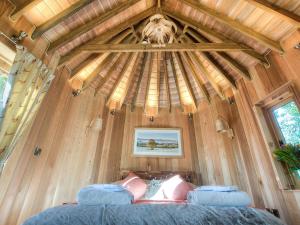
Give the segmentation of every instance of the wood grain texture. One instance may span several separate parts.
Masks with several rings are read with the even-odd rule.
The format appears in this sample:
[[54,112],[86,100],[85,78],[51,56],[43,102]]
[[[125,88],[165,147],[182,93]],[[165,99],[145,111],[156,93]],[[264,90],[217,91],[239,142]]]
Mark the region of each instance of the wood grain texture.
[[[238,84],[239,91],[235,93],[235,95],[237,106],[244,129],[246,139],[243,145],[247,148],[251,149],[251,157],[248,155],[243,156],[248,158],[244,160],[244,163],[252,161],[250,166],[252,167],[257,175],[259,186],[257,190],[261,189],[264,203],[266,207],[279,209],[280,214],[287,224],[298,224],[300,216],[299,203],[299,198],[297,198],[297,191],[286,191],[280,189],[280,185],[276,179],[276,172],[272,164],[273,158],[269,148],[266,144],[268,142],[263,139],[267,136],[262,134],[261,126],[258,122],[254,109],[254,104],[260,100],[262,100],[269,94],[287,82],[293,80],[297,90],[300,91],[299,84],[300,78],[296,75],[300,65],[297,63],[300,59],[300,55],[295,51],[299,51],[293,48],[289,48],[286,55],[281,56],[277,54],[273,53],[269,56],[271,67],[266,69],[258,65],[252,69],[253,80],[252,82],[240,80]],[[288,41],[294,42],[286,45],[293,46],[298,42],[292,36]],[[294,35],[299,35],[298,30]]]

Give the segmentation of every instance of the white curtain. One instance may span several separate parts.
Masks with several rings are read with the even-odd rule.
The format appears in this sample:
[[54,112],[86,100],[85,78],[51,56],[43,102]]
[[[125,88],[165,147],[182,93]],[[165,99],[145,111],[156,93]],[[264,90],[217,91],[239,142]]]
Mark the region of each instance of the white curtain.
[[9,76],[12,81],[12,87],[9,99],[5,109],[4,117],[0,122],[1,123],[0,136],[0,174],[9,156],[12,152],[17,142],[33,120],[38,110],[43,99],[49,88],[51,83],[54,78],[53,71],[49,70],[42,62],[33,55],[27,51],[27,49],[21,46],[17,46],[17,53],[12,67]]

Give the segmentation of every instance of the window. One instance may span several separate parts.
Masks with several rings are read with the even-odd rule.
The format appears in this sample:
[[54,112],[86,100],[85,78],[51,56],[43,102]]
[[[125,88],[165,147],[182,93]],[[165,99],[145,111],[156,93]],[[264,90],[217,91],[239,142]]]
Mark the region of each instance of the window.
[[300,113],[295,101],[293,100],[292,100],[282,105],[278,106],[273,109],[272,108],[272,113],[275,124],[278,134],[280,138],[279,141],[280,144],[292,144],[296,145],[300,144]]
[[0,123],[1,125],[1,121],[4,116],[4,115],[6,104],[8,100],[11,89],[11,87],[13,80],[11,76],[9,76],[9,72],[16,54],[13,50],[0,41]]
[[[282,104],[280,104],[272,108],[271,111],[272,116],[276,134],[277,134],[278,144],[281,145],[291,144],[294,145],[299,145],[300,143],[300,111],[295,101],[296,100],[289,100],[289,101]],[[291,174],[293,177],[295,184],[294,184],[296,188],[300,188],[300,169]]]
[[263,133],[263,138],[267,147],[269,150],[269,154],[273,161],[272,165],[280,188],[285,189],[300,189],[300,170],[297,170],[299,163],[297,162],[299,158],[300,152],[298,145],[300,145],[300,97],[292,82],[289,82],[268,95],[266,98],[256,103],[255,106],[256,115]]

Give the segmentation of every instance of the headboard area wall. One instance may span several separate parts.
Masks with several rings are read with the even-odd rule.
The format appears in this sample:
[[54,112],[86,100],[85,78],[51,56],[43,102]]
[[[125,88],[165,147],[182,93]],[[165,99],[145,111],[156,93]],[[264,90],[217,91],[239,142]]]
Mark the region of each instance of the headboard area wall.
[[[153,123],[147,117],[143,116],[143,108],[136,108],[134,112],[130,112],[130,107],[127,107],[126,114],[123,139],[121,163],[120,167],[121,169],[134,170],[149,171],[147,170],[156,171],[190,171],[194,169],[192,162],[191,137],[194,135],[190,133],[190,127],[193,123],[188,120],[187,116],[183,115],[180,109],[174,109],[170,115],[169,111],[166,109],[160,111],[160,116],[154,119]],[[155,128],[181,128],[182,137],[183,157],[166,158],[164,157],[137,157],[133,156],[134,132],[136,127]]]

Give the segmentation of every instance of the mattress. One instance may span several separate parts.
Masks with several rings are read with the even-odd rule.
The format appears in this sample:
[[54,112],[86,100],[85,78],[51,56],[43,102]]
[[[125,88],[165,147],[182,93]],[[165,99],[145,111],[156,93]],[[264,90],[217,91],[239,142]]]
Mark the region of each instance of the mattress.
[[208,224],[213,225],[283,225],[281,221],[268,212],[256,209],[243,207],[244,208],[230,207],[214,207],[185,204],[132,204],[130,205],[97,205],[93,206],[75,205],[65,205],[48,209],[34,216],[23,223],[23,225],[204,225]]

